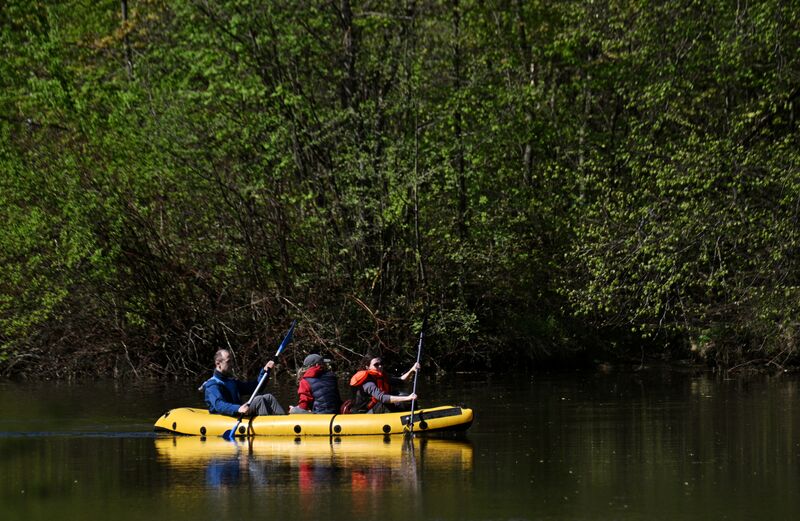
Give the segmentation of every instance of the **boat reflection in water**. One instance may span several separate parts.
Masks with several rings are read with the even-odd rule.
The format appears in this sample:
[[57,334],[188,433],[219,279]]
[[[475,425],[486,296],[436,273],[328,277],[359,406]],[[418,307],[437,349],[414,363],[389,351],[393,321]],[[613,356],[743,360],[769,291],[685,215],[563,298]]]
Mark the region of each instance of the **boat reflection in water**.
[[219,488],[248,484],[252,486],[265,485],[275,482],[286,486],[287,479],[296,485],[300,493],[311,493],[323,486],[348,483],[354,491],[379,489],[389,484],[403,482],[414,485],[421,468],[460,471],[472,470],[473,448],[470,442],[462,439],[408,438],[400,436],[306,437],[255,437],[238,441],[229,441],[219,437],[173,436],[159,437],[155,441],[158,459],[177,471],[176,480],[179,484],[182,471],[186,471],[186,477],[196,484],[197,470],[204,468],[207,486]]

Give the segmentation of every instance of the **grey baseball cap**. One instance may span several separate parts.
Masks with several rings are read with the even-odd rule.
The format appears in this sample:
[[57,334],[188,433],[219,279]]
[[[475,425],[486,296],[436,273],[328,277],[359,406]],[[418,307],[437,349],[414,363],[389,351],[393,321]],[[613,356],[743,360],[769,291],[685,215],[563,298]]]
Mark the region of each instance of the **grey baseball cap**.
[[325,362],[329,362],[330,360],[323,359],[322,355],[316,354],[310,354],[304,359],[303,366],[307,367],[311,367],[315,365],[319,365]]

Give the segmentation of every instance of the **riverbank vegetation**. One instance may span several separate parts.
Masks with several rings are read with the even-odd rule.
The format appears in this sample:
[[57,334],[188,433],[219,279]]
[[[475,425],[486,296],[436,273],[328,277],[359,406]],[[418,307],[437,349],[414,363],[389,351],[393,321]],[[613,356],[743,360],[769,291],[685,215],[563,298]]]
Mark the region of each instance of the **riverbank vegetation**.
[[387,1],[103,0],[97,2],[8,0],[0,12],[0,372],[44,376],[189,374],[207,369],[217,346],[234,346],[240,363],[254,368],[273,352],[292,318],[299,320],[294,353],[322,350],[340,362],[354,362],[367,350],[411,359],[424,314],[429,315],[425,355],[444,370],[595,361],[620,357],[686,359],[727,367],[749,364],[781,368],[797,362],[800,301],[800,146],[797,120],[800,97],[800,2],[731,2],[452,0]]

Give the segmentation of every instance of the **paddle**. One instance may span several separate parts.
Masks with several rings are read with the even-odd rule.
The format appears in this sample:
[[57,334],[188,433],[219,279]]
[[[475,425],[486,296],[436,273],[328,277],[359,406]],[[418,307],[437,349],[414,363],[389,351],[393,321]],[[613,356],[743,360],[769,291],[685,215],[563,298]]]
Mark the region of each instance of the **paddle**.
[[[418,349],[416,361],[416,365],[420,363],[423,342],[424,336],[424,332],[427,322],[427,313],[426,316],[423,320],[422,328],[421,328],[418,345]],[[410,433],[413,437],[415,403],[416,399],[413,399],[411,404],[410,429]],[[412,394],[416,394],[417,380],[419,369],[415,371],[412,390]]]
[[[281,343],[275,355],[275,359],[279,356],[291,340],[294,328],[296,324],[296,319],[292,323],[288,332]],[[236,432],[243,419],[243,415],[240,415],[235,425],[231,430],[227,430],[223,433],[222,437],[230,441],[235,440]],[[263,383],[267,382],[270,372],[269,367],[264,373],[258,383],[257,386],[246,403],[248,406],[252,400],[258,393]]]

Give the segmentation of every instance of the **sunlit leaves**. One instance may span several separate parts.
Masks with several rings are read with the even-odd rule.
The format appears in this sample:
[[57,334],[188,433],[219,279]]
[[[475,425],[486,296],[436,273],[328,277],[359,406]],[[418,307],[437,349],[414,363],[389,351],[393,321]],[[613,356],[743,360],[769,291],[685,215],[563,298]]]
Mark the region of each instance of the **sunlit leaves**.
[[267,323],[301,312],[319,328],[314,347],[402,351],[409,326],[428,307],[437,319],[432,353],[453,365],[488,362],[513,348],[532,358],[603,344],[589,328],[600,328],[620,346],[631,333],[709,347],[740,341],[781,350],[788,345],[797,310],[798,197],[797,86],[799,29],[796,2],[620,2],[460,1],[389,2],[143,0],[129,3],[128,21],[122,22],[119,2],[8,2],[1,11],[0,116],[2,183],[2,344],[35,345],[50,334],[73,340],[92,323],[111,357],[123,342],[147,367],[196,368],[198,352],[235,338],[255,354]]

